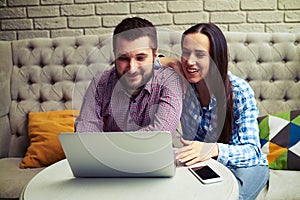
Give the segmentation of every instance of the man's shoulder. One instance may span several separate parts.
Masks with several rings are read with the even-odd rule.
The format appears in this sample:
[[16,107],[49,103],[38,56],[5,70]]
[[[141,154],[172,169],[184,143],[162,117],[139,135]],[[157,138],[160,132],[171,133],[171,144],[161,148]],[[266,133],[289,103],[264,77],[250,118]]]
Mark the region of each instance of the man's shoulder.
[[106,81],[111,80],[111,77],[115,74],[113,74],[115,70],[115,68],[113,68],[100,72],[94,76],[94,78],[97,82],[102,81]]
[[154,76],[161,79],[165,79],[174,77],[175,78],[179,78],[179,75],[173,68],[169,67],[161,67],[159,68],[154,68]]

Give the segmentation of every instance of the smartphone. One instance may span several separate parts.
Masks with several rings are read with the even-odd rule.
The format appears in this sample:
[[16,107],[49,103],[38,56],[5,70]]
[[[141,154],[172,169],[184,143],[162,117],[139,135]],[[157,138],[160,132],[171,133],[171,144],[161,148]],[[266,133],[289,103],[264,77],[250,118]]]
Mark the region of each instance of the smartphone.
[[202,183],[207,184],[212,183],[219,182],[223,180],[224,179],[211,168],[207,165],[203,165],[205,166],[189,167],[188,167],[189,169]]

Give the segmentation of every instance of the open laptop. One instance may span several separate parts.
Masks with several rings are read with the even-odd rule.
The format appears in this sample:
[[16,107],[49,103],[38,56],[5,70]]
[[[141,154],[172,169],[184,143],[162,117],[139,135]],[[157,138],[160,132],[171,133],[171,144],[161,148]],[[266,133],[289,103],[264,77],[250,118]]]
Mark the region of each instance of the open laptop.
[[58,135],[61,144],[74,176],[77,177],[172,177],[175,173],[175,160],[172,145],[172,135],[168,132],[103,132],[99,133],[62,133]]

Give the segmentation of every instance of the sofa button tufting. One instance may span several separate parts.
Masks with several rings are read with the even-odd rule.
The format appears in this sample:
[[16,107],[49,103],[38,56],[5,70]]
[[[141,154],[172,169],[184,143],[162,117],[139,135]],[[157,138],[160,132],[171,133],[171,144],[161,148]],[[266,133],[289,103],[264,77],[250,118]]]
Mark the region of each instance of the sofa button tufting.
[[285,63],[283,64],[287,63],[287,59],[285,58],[283,58],[282,61],[282,63]]
[[262,63],[262,60],[260,59],[259,58],[256,62],[258,65]]
[[270,41],[269,44],[271,46],[275,45],[274,44],[274,41]]
[[248,46],[249,44],[250,43],[246,41],[245,43],[244,41],[244,46]]
[[299,41],[295,41],[294,44],[296,47],[299,43]]
[[299,80],[299,78],[297,76],[294,80],[295,83],[296,81],[296,84]]

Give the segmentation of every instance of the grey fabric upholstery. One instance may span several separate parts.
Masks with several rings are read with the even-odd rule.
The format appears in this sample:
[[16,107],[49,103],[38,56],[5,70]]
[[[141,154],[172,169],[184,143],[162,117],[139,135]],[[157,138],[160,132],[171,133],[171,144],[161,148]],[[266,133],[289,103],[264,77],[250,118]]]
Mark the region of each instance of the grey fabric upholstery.
[[[27,149],[29,142],[27,130],[27,116],[29,112],[47,111],[80,108],[82,98],[91,78],[97,73],[109,68],[114,61],[111,42],[105,34],[104,36],[91,36],[69,37],[49,39],[31,39],[8,42],[0,42],[0,53],[1,57],[0,68],[1,93],[0,110],[0,154],[1,162],[0,173],[1,177],[0,181],[0,198],[17,198],[23,186],[40,168],[32,171],[19,169],[18,166]],[[282,33],[242,33],[226,32],[230,55],[230,71],[248,81],[254,90],[261,115],[282,111],[300,109],[300,64],[299,60],[300,50],[299,44],[300,40],[300,34]],[[161,31],[159,35],[159,51],[167,55],[179,58],[181,33],[177,32]],[[12,177],[9,181],[10,186],[4,184],[8,179],[1,178],[3,173],[7,177]],[[300,172],[295,172],[298,177]],[[20,180],[26,180],[21,184]]]

